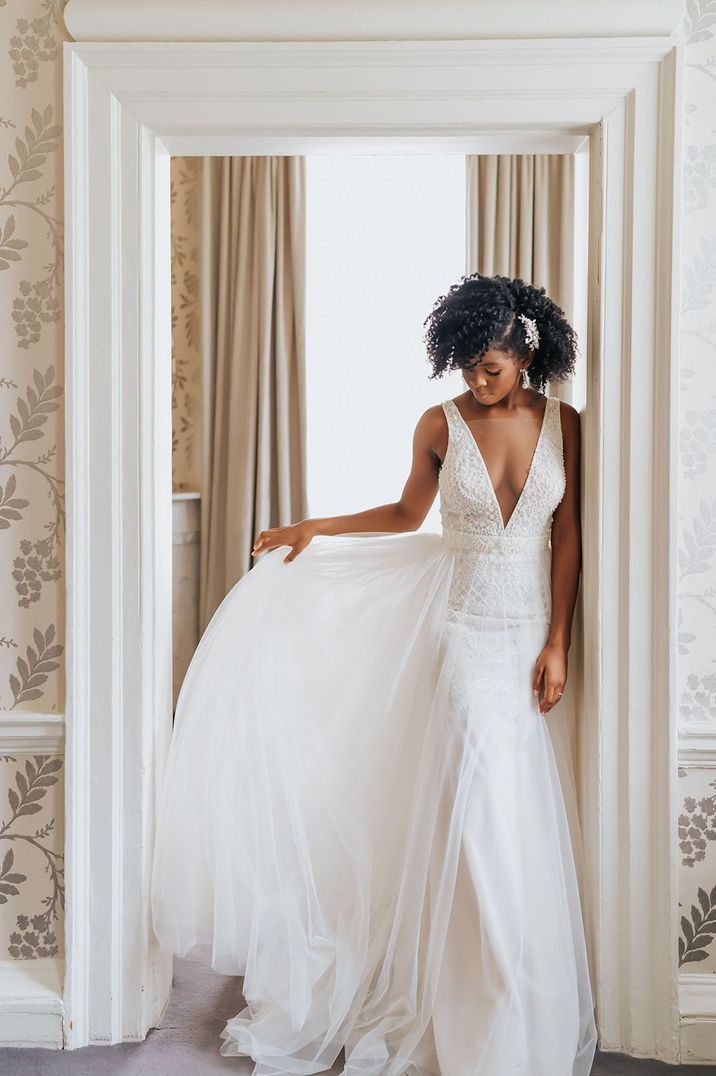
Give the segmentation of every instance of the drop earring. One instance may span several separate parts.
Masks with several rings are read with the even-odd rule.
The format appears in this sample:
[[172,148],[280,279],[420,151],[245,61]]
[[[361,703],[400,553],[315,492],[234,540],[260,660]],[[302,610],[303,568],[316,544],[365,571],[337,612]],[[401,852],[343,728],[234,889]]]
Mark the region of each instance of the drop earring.
[[522,384],[524,388],[529,388],[529,378],[527,368],[522,368]]

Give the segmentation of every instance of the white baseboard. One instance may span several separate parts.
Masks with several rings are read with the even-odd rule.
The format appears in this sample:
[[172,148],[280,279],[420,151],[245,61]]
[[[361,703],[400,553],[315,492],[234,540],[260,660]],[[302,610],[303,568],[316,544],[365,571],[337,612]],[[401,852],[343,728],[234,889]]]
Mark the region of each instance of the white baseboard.
[[64,977],[64,960],[41,958],[34,960],[18,960],[0,961],[0,1047],[44,1047],[52,1049],[63,1049],[64,1043],[63,1017],[64,1013],[62,994]]
[[681,1064],[699,1064],[716,1063],[716,1021],[682,1021],[680,1032],[680,1048]]
[[716,973],[682,973],[679,977],[679,1005],[681,1017],[680,1035],[682,1064],[691,1063],[716,1063]]

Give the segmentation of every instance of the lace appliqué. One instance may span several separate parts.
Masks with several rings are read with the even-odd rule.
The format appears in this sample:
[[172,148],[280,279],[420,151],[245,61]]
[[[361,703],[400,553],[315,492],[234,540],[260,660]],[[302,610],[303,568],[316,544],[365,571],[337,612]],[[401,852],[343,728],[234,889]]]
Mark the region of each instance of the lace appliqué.
[[480,711],[479,698],[494,699],[496,690],[505,700],[504,715],[513,712],[506,699],[530,700],[532,664],[542,644],[551,614],[551,557],[550,538],[553,515],[566,489],[559,401],[548,396],[540,434],[524,488],[506,526],[477,445],[453,401],[449,400],[442,404],[449,425],[448,449],[439,475],[440,505],[444,541],[456,554],[447,608],[447,638],[456,665],[451,684],[451,720]]
[[507,554],[528,553],[540,546],[548,545],[553,515],[565,492],[565,478],[559,400],[554,397],[547,397],[539,438],[524,489],[505,527],[494,492],[476,443],[453,400],[446,400],[442,405],[448,424],[448,447],[439,475],[440,505],[444,539],[454,547]]

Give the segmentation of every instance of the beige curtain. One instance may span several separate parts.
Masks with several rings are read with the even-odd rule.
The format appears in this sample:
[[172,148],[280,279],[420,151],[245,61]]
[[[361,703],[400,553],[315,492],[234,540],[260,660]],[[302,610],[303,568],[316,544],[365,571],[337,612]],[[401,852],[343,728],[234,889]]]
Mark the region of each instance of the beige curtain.
[[204,418],[200,592],[200,627],[202,632],[224,596],[252,565],[250,550],[258,530],[295,521],[307,515],[305,451],[305,157],[251,156],[206,158],[203,163],[201,287]]
[[505,154],[501,155],[468,155],[466,159],[467,173],[467,273],[497,274],[520,278],[536,286],[544,286],[547,293],[565,312],[568,319],[572,320],[574,309],[574,233],[575,163],[573,155],[539,154],[531,155]]

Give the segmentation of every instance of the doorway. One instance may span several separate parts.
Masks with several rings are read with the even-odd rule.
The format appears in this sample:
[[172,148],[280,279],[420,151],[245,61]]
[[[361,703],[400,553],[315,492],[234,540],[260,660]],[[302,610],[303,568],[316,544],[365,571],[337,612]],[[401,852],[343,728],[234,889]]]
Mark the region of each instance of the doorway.
[[673,636],[675,280],[678,49],[672,40],[651,38],[649,47],[587,41],[470,42],[194,44],[187,46],[70,45],[66,47],[67,213],[70,240],[67,331],[68,456],[67,975],[64,999],[68,1046],[143,1038],[163,1008],[169,986],[169,960],[158,952],[151,930],[148,888],[157,776],[168,747],[171,706],[171,502],[169,158],[173,155],[339,152],[573,152],[575,139],[588,141],[588,202],[584,213],[586,323],[585,500],[593,507],[584,532],[583,601],[593,627],[584,641],[583,806],[590,892],[594,900],[597,1005],[602,1047],[675,1060],[678,1052],[675,953],[676,921],[674,670]]

